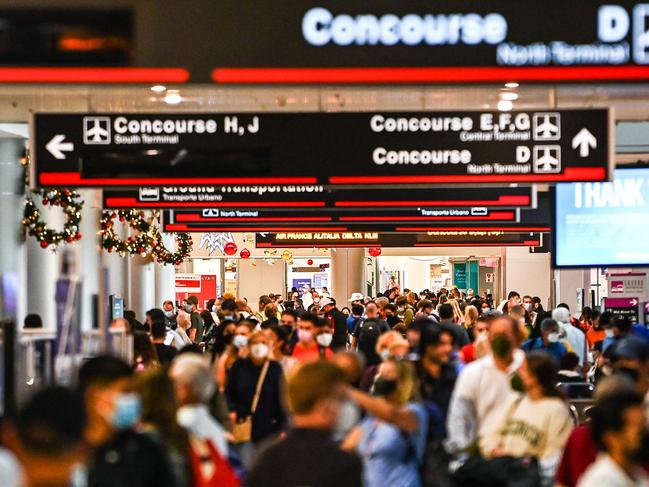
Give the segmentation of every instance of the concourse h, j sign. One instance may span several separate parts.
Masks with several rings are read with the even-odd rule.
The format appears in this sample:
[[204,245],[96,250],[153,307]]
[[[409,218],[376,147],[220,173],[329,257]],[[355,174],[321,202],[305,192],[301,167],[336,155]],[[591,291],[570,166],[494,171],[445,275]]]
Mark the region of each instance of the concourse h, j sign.
[[316,185],[479,183],[602,181],[608,179],[612,147],[609,113],[606,109],[586,110],[419,112],[187,114],[35,114],[33,122],[33,151],[37,185],[48,187],[107,187],[260,184],[293,184]]

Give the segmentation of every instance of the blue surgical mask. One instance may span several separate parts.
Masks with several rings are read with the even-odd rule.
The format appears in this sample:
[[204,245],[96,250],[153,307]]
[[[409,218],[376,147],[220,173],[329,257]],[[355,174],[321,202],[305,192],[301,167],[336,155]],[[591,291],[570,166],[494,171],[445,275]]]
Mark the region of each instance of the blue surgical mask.
[[194,308],[195,307],[191,304],[187,304],[185,307],[185,311],[188,313],[192,313]]
[[119,430],[125,430],[131,428],[139,421],[142,411],[142,405],[140,397],[136,394],[132,393],[125,393],[118,396],[115,402],[115,409],[111,418],[110,419],[112,426]]
[[174,315],[174,311],[172,310],[168,311],[164,311],[165,316],[168,318],[172,318]]
[[233,345],[238,348],[242,348],[247,346],[248,342],[248,337],[244,335],[236,335],[233,340]]
[[361,420],[361,414],[358,406],[354,402],[347,400],[341,406],[338,412],[337,420],[334,426],[334,438],[337,440],[342,438],[352,430]]

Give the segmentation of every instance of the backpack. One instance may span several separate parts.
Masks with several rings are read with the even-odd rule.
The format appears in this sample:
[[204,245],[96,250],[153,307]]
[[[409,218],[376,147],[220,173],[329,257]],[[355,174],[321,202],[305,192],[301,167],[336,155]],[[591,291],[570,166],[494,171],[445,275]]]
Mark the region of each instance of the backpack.
[[366,355],[371,355],[376,353],[375,350],[376,344],[381,333],[378,322],[372,318],[359,322],[358,349]]

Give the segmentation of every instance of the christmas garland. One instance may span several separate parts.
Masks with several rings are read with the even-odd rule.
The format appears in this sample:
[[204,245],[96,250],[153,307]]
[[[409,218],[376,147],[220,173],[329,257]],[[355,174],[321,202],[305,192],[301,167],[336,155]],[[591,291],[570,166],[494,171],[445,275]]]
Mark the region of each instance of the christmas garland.
[[[109,252],[118,252],[120,256],[131,255],[150,256],[163,265],[170,264],[180,265],[190,255],[192,248],[192,240],[190,235],[186,233],[180,233],[176,234],[177,251],[173,253],[167,249],[162,240],[162,236],[157,226],[152,223],[158,218],[156,214],[147,219],[144,211],[133,209],[128,210],[104,211],[100,223],[100,231],[102,247]],[[119,221],[128,223],[130,227],[139,233],[130,237],[126,240],[122,240],[114,231],[114,219],[119,217]]]
[[22,223],[28,234],[36,238],[42,248],[46,248],[64,243],[73,243],[81,239],[82,235],[79,230],[81,219],[81,212],[84,203],[79,194],[70,190],[37,189],[31,191],[33,195],[42,197],[42,205],[47,206],[60,206],[66,216],[66,220],[63,231],[57,231],[51,228],[41,219],[41,215],[32,197],[26,197]]

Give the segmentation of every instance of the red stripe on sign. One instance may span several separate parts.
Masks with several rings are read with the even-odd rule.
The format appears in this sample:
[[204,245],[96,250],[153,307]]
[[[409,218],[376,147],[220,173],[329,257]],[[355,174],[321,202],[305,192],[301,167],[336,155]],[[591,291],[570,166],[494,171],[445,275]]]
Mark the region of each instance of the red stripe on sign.
[[575,82],[610,81],[640,81],[649,80],[649,66],[574,66],[558,67],[554,66],[534,67],[479,67],[359,67],[305,68],[288,67],[284,68],[217,68],[212,71],[212,80],[217,83],[230,84],[313,84],[321,83],[344,84],[430,83],[454,83],[521,82],[545,82],[552,81]]
[[397,227],[394,231],[401,232],[406,232],[410,233],[425,232],[473,231],[479,232],[482,231],[495,231],[509,233],[534,232],[546,232],[550,231],[550,227],[439,227],[435,228],[427,227]]
[[332,232],[333,231],[347,231],[349,227],[263,227],[191,227],[185,224],[168,224],[164,226],[164,231],[206,232],[212,232],[216,231],[227,232],[269,232],[273,233],[282,232],[307,231]]
[[313,177],[270,177],[266,178],[260,177],[228,178],[120,178],[82,178],[80,174],[75,172],[44,172],[40,174],[39,183],[44,186],[84,186],[88,187],[95,186],[143,186],[186,185],[215,184],[313,184],[317,183],[317,178]]
[[106,208],[130,208],[134,207],[141,208],[186,208],[221,207],[235,208],[248,207],[323,207],[327,204],[322,201],[317,201],[297,202],[293,201],[275,202],[232,202],[228,203],[222,202],[159,202],[155,201],[149,202],[139,202],[136,198],[130,197],[107,197],[105,203]]
[[389,216],[348,217],[340,217],[340,221],[391,221],[395,220],[404,221],[487,221],[491,220],[512,221],[516,218],[514,212],[494,212],[488,216],[442,216],[438,217],[416,216],[408,216],[404,217],[400,216],[393,217]]
[[0,83],[71,83],[75,84],[84,83],[184,83],[190,79],[189,70],[184,68],[154,67],[123,67],[119,68],[107,67],[0,67]]
[[179,214],[174,216],[177,222],[192,222],[196,223],[213,222],[221,222],[225,223],[230,222],[253,222],[257,221],[270,222],[274,221],[281,222],[294,221],[317,222],[327,222],[332,221],[332,217],[284,217],[280,216],[276,217],[252,217],[230,218],[207,217],[203,217],[199,214]]
[[566,168],[563,174],[489,175],[456,175],[402,176],[334,176],[329,178],[330,184],[406,184],[429,183],[454,183],[477,182],[556,182],[587,181],[602,181],[606,179],[606,169],[602,167],[586,167],[584,168]]
[[481,243],[461,242],[459,243],[441,243],[419,244],[414,244],[415,247],[454,247],[463,246],[478,247],[482,247],[523,246],[530,246],[526,243],[516,242],[505,243],[501,242],[487,243]]
[[421,206],[435,207],[456,206],[525,206],[530,204],[530,197],[526,196],[501,196],[495,200],[436,200],[388,201],[337,201],[334,206],[343,207],[398,207]]
[[312,247],[320,248],[341,247],[345,248],[350,247],[363,247],[368,248],[370,247],[375,248],[381,246],[373,243],[357,244],[341,242],[336,242],[313,245],[311,244],[297,244],[288,242],[283,244],[272,244],[262,243],[256,244],[257,249],[258,248],[314,248]]

